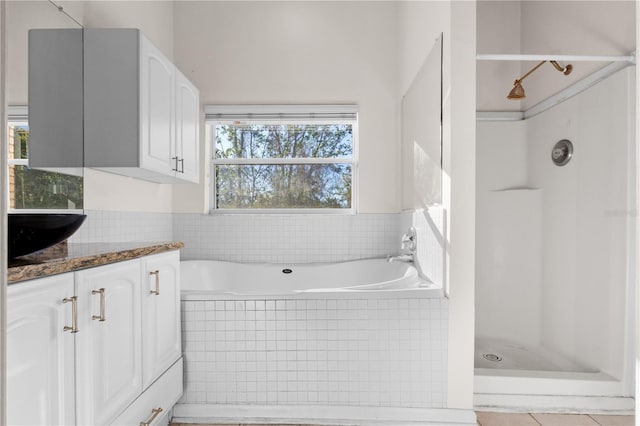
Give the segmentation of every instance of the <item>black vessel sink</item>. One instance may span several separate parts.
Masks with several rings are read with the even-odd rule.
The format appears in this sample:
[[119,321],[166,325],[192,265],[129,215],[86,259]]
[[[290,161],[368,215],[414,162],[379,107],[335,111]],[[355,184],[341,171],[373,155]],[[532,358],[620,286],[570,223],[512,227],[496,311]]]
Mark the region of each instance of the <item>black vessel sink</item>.
[[65,240],[73,234],[81,225],[87,216],[83,214],[76,214],[18,213],[8,215],[8,249],[9,259],[29,254],[47,248]]

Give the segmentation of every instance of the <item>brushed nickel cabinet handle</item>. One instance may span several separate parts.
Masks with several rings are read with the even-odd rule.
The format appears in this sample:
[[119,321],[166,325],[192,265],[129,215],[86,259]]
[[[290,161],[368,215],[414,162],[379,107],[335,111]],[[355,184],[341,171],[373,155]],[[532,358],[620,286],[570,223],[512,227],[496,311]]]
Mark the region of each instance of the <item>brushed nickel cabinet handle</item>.
[[69,331],[72,333],[76,333],[79,331],[78,327],[78,323],[77,296],[73,296],[68,298],[65,298],[61,301],[64,303],[72,303],[72,326],[63,326],[63,331]]
[[155,276],[155,290],[150,290],[150,294],[160,295],[160,291],[159,287],[160,283],[160,279],[159,277],[160,271],[158,270],[153,271],[149,272],[149,275],[154,276]]
[[171,157],[171,160],[175,160],[175,168],[172,168],[172,171],[176,171],[177,173],[178,169],[178,161],[179,161],[177,156],[173,157]]
[[180,173],[184,173],[184,159],[182,158],[183,159],[179,159],[179,162],[181,166],[179,171]]
[[100,290],[92,290],[91,294],[94,295],[99,294],[100,296],[100,314],[98,315],[92,315],[92,320],[97,320],[102,322],[106,320],[105,313],[106,309],[105,302],[105,289],[103,288],[98,289]]
[[145,421],[140,422],[139,425],[142,426],[150,426],[151,424],[155,419],[155,418],[164,410],[160,407],[156,408],[153,408],[151,417]]

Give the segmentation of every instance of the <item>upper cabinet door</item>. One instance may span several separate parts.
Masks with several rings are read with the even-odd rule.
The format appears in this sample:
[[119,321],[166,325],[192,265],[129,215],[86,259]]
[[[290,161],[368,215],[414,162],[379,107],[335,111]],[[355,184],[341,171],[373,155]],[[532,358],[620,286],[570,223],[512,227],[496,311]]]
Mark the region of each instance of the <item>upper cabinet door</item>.
[[78,325],[81,331],[76,336],[76,381],[77,397],[76,414],[77,424],[88,425],[102,425],[109,424],[142,392],[141,353],[140,278],[140,261],[134,260],[82,271],[76,273],[76,287],[78,299],[82,301],[80,305]]
[[[7,413],[7,425],[75,425],[74,358],[74,334],[64,330],[65,326],[72,326],[72,308],[71,298],[74,294],[74,283],[73,274],[65,274],[52,277],[44,278],[8,287],[7,338],[7,391],[6,395]],[[66,298],[70,303],[63,303]]]
[[142,312],[143,364],[143,384],[146,388],[174,363],[181,355],[180,304],[180,269],[179,252],[176,251],[152,256],[143,261],[142,274]]
[[177,177],[190,182],[199,183],[199,115],[200,111],[199,100],[199,93],[197,89],[178,69],[175,70],[176,118],[176,146],[178,161],[178,170]]
[[140,37],[140,137],[140,166],[145,169],[170,175],[177,170],[178,159],[174,149],[175,144],[174,117],[174,75],[175,67],[163,54],[144,37]]
[[173,63],[138,30],[130,29],[84,29],[84,160],[87,167],[161,183],[198,182],[199,156],[199,97],[197,89],[176,69]]
[[29,68],[28,89],[29,139],[29,167],[66,168],[83,168],[83,29],[68,29],[29,29]]

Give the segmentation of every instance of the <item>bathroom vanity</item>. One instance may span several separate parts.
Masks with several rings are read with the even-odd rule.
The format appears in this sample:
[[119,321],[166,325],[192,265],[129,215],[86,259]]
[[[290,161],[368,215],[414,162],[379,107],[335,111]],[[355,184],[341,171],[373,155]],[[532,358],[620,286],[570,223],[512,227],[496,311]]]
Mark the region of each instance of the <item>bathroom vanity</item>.
[[90,245],[79,249],[70,248],[71,255],[63,259],[15,266],[9,268],[7,339],[8,343],[7,392],[8,424],[147,425],[166,424],[169,411],[182,394],[183,375],[180,327],[180,289],[179,242],[128,248]]

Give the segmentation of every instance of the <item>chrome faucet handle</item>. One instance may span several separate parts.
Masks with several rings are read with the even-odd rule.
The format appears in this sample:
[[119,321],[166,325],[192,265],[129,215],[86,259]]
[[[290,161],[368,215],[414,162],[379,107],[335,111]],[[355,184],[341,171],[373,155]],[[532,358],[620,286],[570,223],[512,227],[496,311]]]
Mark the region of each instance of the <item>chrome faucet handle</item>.
[[417,249],[417,236],[416,231],[414,227],[410,227],[407,232],[407,233],[402,236],[401,243],[401,248],[413,252]]

